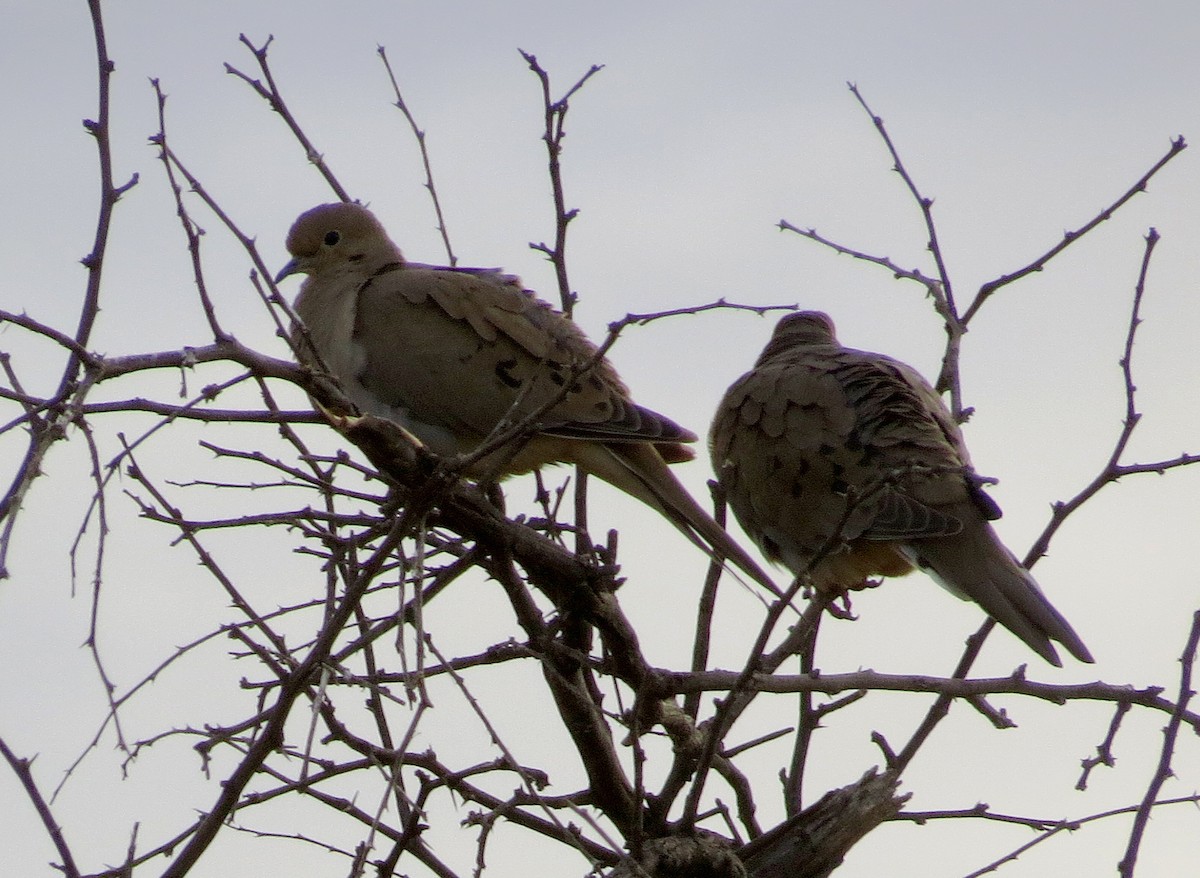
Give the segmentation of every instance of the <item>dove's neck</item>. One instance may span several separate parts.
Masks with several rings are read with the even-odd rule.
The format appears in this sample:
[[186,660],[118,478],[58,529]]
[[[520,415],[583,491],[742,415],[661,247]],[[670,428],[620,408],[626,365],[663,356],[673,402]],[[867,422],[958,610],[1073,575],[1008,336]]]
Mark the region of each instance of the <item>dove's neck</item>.
[[378,243],[369,249],[354,255],[347,260],[348,269],[365,280],[407,264],[402,252],[390,240]]

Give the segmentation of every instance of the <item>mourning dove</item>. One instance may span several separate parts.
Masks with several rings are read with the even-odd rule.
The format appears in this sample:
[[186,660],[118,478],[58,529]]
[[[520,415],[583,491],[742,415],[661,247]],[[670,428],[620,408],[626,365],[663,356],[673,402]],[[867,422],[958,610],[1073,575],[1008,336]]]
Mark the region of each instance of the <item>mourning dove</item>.
[[709,436],[712,461],[736,517],[767,557],[786,566],[794,575],[808,574],[817,589],[836,590],[861,586],[871,576],[900,576],[918,567],[958,597],[973,600],[1047,661],[1060,666],[1053,639],[1082,661],[1092,662],[1089,650],[987,523],[1001,514],[996,504],[982,492],[983,479],[974,474],[960,429],[938,394],[913,368],[886,356],[840,346],[830,317],[820,312],[799,312],[783,317],[752,370],[732,384],[720,405]]
[[686,491],[666,466],[695,457],[683,444],[698,438],[671,420],[634,403],[616,371],[574,323],[522,286],[519,279],[496,270],[443,268],[408,262],[372,213],[356,203],[321,204],[299,216],[286,237],[291,258],[275,281],[299,272],[307,275],[294,306],[306,332],[297,334],[302,357],[331,372],[361,411],[395,421],[437,454],[448,456],[473,453],[499,425],[512,425],[534,414],[534,424],[517,440],[475,461],[467,471],[468,476],[499,478],[557,463],[575,464],[653,507],[706,552],[724,557],[775,593],[771,579]]

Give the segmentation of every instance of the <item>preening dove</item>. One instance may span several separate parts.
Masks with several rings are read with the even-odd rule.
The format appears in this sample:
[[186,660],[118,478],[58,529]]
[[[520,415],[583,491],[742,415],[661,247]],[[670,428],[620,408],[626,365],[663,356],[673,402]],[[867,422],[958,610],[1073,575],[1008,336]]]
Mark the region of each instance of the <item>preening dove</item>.
[[575,464],[653,507],[707,553],[721,555],[774,592],[770,578],[693,499],[666,466],[695,457],[683,444],[697,437],[665,417],[635,404],[616,372],[574,323],[522,286],[519,279],[496,270],[442,268],[408,262],[372,213],[358,204],[321,204],[299,216],[288,235],[287,248],[293,257],[275,280],[297,273],[307,274],[294,307],[308,334],[297,333],[302,352],[310,343],[320,357],[304,356],[333,373],[350,399],[364,412],[396,421],[439,455],[472,453],[501,424],[511,425],[538,411],[532,426],[518,439],[475,462],[467,474],[500,478],[556,463]]
[[937,393],[913,368],[886,356],[840,346],[830,317],[820,312],[799,312],[783,317],[752,370],[732,384],[720,405],[710,435],[711,460],[737,519],[766,555],[798,575],[808,573],[817,589],[853,588],[873,576],[899,576],[919,567],[957,596],[972,600],[1049,662],[1060,665],[1052,639],[1081,661],[1092,662],[1092,655],[1068,623],[1047,600],[1031,575],[1002,544],[988,521],[1001,515],[972,469],[961,431]]

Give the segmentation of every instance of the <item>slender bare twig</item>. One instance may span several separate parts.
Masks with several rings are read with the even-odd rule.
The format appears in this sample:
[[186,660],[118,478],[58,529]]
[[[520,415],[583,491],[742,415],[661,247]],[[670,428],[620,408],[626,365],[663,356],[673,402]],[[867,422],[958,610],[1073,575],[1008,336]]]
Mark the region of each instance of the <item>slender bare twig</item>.
[[1190,632],[1180,660],[1181,665],[1179,686],[1175,709],[1163,732],[1163,741],[1157,766],[1143,798],[1136,811],[1126,850],[1118,866],[1118,871],[1122,878],[1132,878],[1145,831],[1163,785],[1173,775],[1172,766],[1179,732],[1187,706],[1195,692],[1192,687],[1192,675],[1200,642],[1200,611],[1195,611]]
[[618,335],[626,326],[645,326],[655,321],[676,316],[694,315],[716,310],[725,310],[746,311],[763,316],[774,311],[795,311],[800,307],[797,303],[758,305],[728,301],[723,296],[713,302],[654,312],[642,313],[627,313],[622,319],[608,323],[609,335]]
[[[796,733],[793,744],[791,759],[784,782],[784,796],[785,812],[789,818],[801,812],[804,806],[804,777],[813,736],[828,709],[814,707],[812,692],[802,692],[798,700],[798,712]],[[811,634],[804,642],[799,650],[800,670],[803,675],[813,676],[816,670],[816,649],[818,630],[823,615],[817,618]],[[865,694],[865,690],[860,689],[850,696],[856,699],[861,694]]]
[[794,624],[785,644],[768,654],[766,648],[770,636],[800,590],[804,577],[798,576],[789,589],[772,604],[743,669],[729,691],[729,695],[720,705],[716,714],[703,724],[704,735],[703,746],[696,761],[695,778],[687,797],[682,822],[685,827],[695,822],[708,770],[723,743],[725,735],[736,720],[752,701],[756,694],[748,684],[759,673],[770,673],[795,652],[795,648],[814,633],[818,621],[828,605],[830,596],[818,595],[810,601],[799,621]]
[[855,83],[846,83],[849,89],[862,108],[871,118],[893,161],[893,170],[901,177],[913,198],[921,209],[928,238],[928,249],[933,258],[937,269],[938,283],[929,287],[939,313],[948,323],[957,320],[958,315],[952,283],[945,263],[932,213],[934,199],[922,194],[903,162],[881,117],[872,110]]
[[[1006,863],[1016,861],[1023,853],[1054,838],[1062,832],[1074,832],[1090,823],[1102,821],[1112,817],[1128,815],[1136,811],[1137,806],[1126,806],[1071,820],[1052,821],[1029,818],[1023,822],[1032,828],[1045,827],[1035,838],[982,867],[967,874],[962,878],[976,878],[996,871]],[[997,817],[987,810],[979,814],[975,808],[957,815],[948,811],[944,816],[950,819],[958,819],[974,817],[985,819],[998,819],[1002,822],[1022,822],[1020,818]],[[1154,807],[1162,807],[1180,804],[1200,805],[1200,794],[1155,801]],[[936,812],[922,813],[914,811],[913,816],[916,822],[924,822],[935,819],[940,819],[943,815]],[[902,813],[894,819],[907,819],[908,815]]]
[[1022,267],[982,285],[962,318],[964,324],[969,322],[988,298],[1002,287],[1033,273],[1042,271],[1048,262],[1102,223],[1111,218],[1116,211],[1136,195],[1146,191],[1149,181],[1167,164],[1187,147],[1184,137],[1180,136],[1173,139],[1167,153],[1161,158],[1134,184],[1111,204],[1078,229],[1064,232],[1062,240],[1041,255]]
[[1125,417],[1108,459],[1094,479],[1069,500],[1053,503],[1051,518],[1026,555],[1025,564],[1029,566],[1045,554],[1054,536],[1067,519],[1092,497],[1121,477],[1138,473],[1161,473],[1167,470],[1200,462],[1200,454],[1183,454],[1171,459],[1144,464],[1122,464],[1121,459],[1141,419],[1136,402],[1136,386],[1133,375],[1133,356],[1136,333],[1142,321],[1140,314],[1151,258],[1160,236],[1152,227],[1146,237],[1142,260],[1135,287],[1122,356],[1119,361],[1124,383]]
[[72,354],[84,368],[95,368],[100,361],[98,357],[91,352],[73,337],[24,314],[18,314],[4,310],[0,310],[0,323],[10,323],[47,338],[65,348]]
[[159,159],[163,166],[176,206],[176,215],[182,227],[192,265],[193,283],[215,340],[221,341],[231,337],[221,327],[216,314],[216,307],[208,291],[201,256],[201,241],[204,231],[192,220],[183,203],[182,188],[175,177],[175,169],[168,152],[165,118],[166,96],[161,88],[160,81],[156,78],[150,80],[157,99],[159,131],[151,141],[159,146]]
[[1115,759],[1113,755],[1113,746],[1117,734],[1124,718],[1128,713],[1131,707],[1129,703],[1118,703],[1104,739],[1097,748],[1097,756],[1081,760],[1082,772],[1076,784],[1076,789],[1081,791],[1086,790],[1088,780],[1093,769],[1100,764],[1111,768],[1115,763]]
[[87,281],[77,326],[68,347],[69,354],[46,418],[30,415],[27,420],[30,436],[22,462],[16,469],[13,481],[0,499],[0,521],[4,522],[0,535],[0,580],[8,577],[7,558],[15,526],[15,517],[35,479],[44,471],[43,462],[51,446],[66,435],[60,407],[73,393],[80,369],[89,359],[79,353],[87,348],[100,305],[101,280],[114,208],[123,194],[138,183],[136,174],[119,187],[114,181],[110,128],[111,95],[110,80],[115,64],[109,57],[100,0],[88,0],[97,62],[98,110],[96,118],[83,120],[85,129],[95,140],[98,152],[100,193],[95,234],[91,250],[82,260],[87,272]]
[[[710,562],[697,606],[695,629],[692,643],[691,674],[707,671],[711,645],[713,616],[723,567],[714,560]],[[714,520],[724,528],[727,522],[727,507],[724,489],[717,481],[710,481],[709,486],[713,496]],[[686,694],[682,711],[694,724],[699,715],[701,691]]]
[[[899,774],[905,769],[948,712],[953,699],[943,692],[935,701],[902,750],[892,758],[887,759],[888,769]],[[994,626],[994,622],[989,618],[979,632],[968,640],[968,644],[951,675],[951,680],[965,680],[982,647],[984,639]]]
[[26,796],[34,807],[42,824],[53,843],[62,862],[59,867],[66,878],[80,878],[81,874],[75,863],[71,849],[66,840],[61,827],[54,817],[49,804],[42,795],[32,774],[31,761],[17,756],[9,747],[4,740],[0,738],[0,753],[21,782]]
[[570,100],[587,82],[590,78],[603,69],[603,65],[592,65],[580,79],[557,100],[552,99],[549,74],[542,68],[533,54],[519,49],[521,55],[540,81],[542,90],[544,121],[543,140],[547,148],[555,216],[555,241],[553,245],[531,243],[530,247],[545,254],[553,265],[557,281],[562,312],[570,317],[577,297],[571,289],[567,274],[566,253],[566,240],[569,223],[578,215],[578,209],[566,209],[561,170],[562,141],[565,135],[564,124]]
[[309,162],[314,165],[340,200],[346,202],[352,200],[324,159],[323,154],[316,149],[288,107],[274,79],[268,60],[268,52],[274,37],[269,35],[261,46],[255,46],[245,34],[239,34],[239,40],[254,56],[266,84],[227,63],[225,69],[227,73],[240,79],[248,85],[281,117],[303,149]]
[[817,242],[839,254],[850,256],[855,259],[877,265],[887,270],[895,279],[913,281],[923,286],[932,298],[940,295],[940,280],[927,275],[917,268],[905,269],[889,258],[877,256],[864,251],[843,245],[818,233],[814,228],[799,228],[785,219],[781,219],[776,226],[782,231],[788,231]]
[[434,180],[429,155],[426,144],[426,133],[418,125],[402,95],[398,83],[391,66],[385,47],[379,45],[377,52],[385,68],[395,96],[394,104],[404,116],[417,142],[425,174],[425,187],[430,195],[437,222],[437,229],[442,239],[450,266],[456,266],[458,262],[450,241],[443,211]]
[[[732,692],[738,687],[765,693],[791,693],[816,692],[830,695],[861,691],[902,691],[943,695],[951,699],[965,699],[1004,694],[1018,695],[1061,705],[1080,700],[1134,705],[1170,714],[1176,710],[1177,703],[1162,696],[1162,687],[1154,686],[1138,688],[1127,684],[1096,682],[1072,684],[1041,682],[1027,679],[1023,667],[1011,675],[1002,677],[972,678],[956,675],[948,677],[906,674],[891,674],[870,670],[841,673],[817,673],[785,674],[758,672],[743,680],[741,672],[721,670],[698,672],[661,672],[657,679],[660,694],[687,694],[701,692]],[[1200,714],[1186,710],[1183,719],[1200,733]]]
[[[128,474],[149,492],[153,500],[165,514],[164,518],[172,522],[179,530],[183,541],[190,545],[200,562],[221,585],[232,602],[253,624],[273,646],[277,655],[290,658],[291,654],[283,638],[273,630],[245,598],[229,576],[225,574],[213,554],[202,544],[194,531],[188,527],[179,510],[171,504],[135,459],[131,448],[126,447],[126,457],[129,461]],[[147,515],[156,511],[150,504],[130,494]]]
[[936,311],[943,320],[947,338],[940,374],[935,384],[938,389],[950,392],[950,412],[961,422],[968,415],[963,406],[959,364],[962,337],[966,330],[965,322],[960,319],[952,283],[943,254],[933,216],[933,199],[922,194],[904,164],[881,118],[874,113],[855,84],[848,83],[849,88],[863,109],[868,113],[894,161],[893,168],[901,177],[920,209],[928,239],[927,248],[934,260],[937,271],[937,282],[926,286]]
[[[83,263],[88,272],[87,287],[78,325],[73,338],[82,349],[88,346],[92,329],[100,307],[100,287],[113,211],[120,197],[138,183],[138,175],[134,173],[128,181],[118,187],[114,182],[113,160],[110,136],[110,121],[111,105],[110,82],[115,65],[108,53],[100,0],[89,0],[97,64],[98,98],[98,114],[95,120],[84,120],[84,127],[96,142],[99,161],[100,202],[93,245]],[[64,371],[57,395],[66,396],[80,363],[73,357]]]

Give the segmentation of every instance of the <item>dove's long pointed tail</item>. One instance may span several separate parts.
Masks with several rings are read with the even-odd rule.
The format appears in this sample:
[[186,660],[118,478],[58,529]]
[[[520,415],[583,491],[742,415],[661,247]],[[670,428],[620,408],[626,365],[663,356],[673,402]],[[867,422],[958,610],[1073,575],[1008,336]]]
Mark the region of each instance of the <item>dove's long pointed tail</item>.
[[777,597],[782,593],[771,579],[749,555],[692,497],[677,479],[652,444],[636,443],[587,444],[584,455],[576,455],[576,461],[585,469],[650,506],[664,516],[694,544],[715,560],[723,559],[733,564]]
[[1003,546],[988,523],[980,521],[967,523],[962,532],[953,536],[924,540],[911,540],[901,549],[909,560],[959,597],[972,600],[1041,656],[1056,666],[1062,666],[1051,640],[1058,642],[1080,661],[1094,662],[1090,652],[1071,626],[1046,598],[1032,576]]

